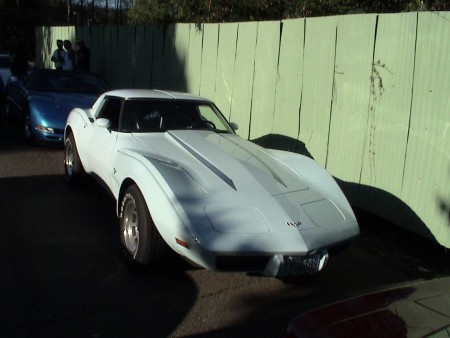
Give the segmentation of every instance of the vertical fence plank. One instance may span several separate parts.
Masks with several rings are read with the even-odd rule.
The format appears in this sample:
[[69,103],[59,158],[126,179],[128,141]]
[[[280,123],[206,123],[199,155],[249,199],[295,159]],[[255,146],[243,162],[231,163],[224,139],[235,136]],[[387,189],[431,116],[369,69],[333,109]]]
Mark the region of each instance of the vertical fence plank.
[[[175,47],[176,31],[176,25],[172,24],[165,27],[163,41],[164,41],[163,54],[164,61],[163,64],[163,70],[161,88],[164,89],[172,89],[175,87],[172,85],[173,81],[172,78],[175,77],[176,70],[174,65],[178,63],[177,56]],[[184,59],[183,62],[184,65]]]
[[233,76],[233,85],[231,110],[229,119],[239,125],[237,132],[241,137],[249,138],[249,133],[250,119],[252,96],[254,75],[254,60],[255,56],[258,22],[247,22],[245,23],[239,23],[235,59],[235,64]]
[[280,50],[276,91],[274,118],[272,130],[272,135],[269,146],[285,150],[302,152],[304,147],[298,145],[299,120],[302,89],[303,73],[304,25],[305,19],[298,19],[283,21]]
[[106,26],[94,26],[92,33],[92,42],[90,47],[91,51],[91,70],[100,74],[107,80],[107,76],[106,60],[105,62],[106,56],[106,50],[107,46],[104,40],[106,37],[105,33],[107,29]]
[[75,44],[76,38],[76,27],[74,26],[69,26],[65,27],[61,27],[62,29],[61,35],[66,36],[68,37],[66,39],[70,40],[74,49],[76,48]]
[[105,26],[105,38],[107,42],[103,57],[103,62],[105,63],[107,80],[111,86],[116,87],[124,87],[126,82],[121,82],[121,74],[124,70],[122,67],[121,61],[119,57],[120,40],[119,39],[119,28],[116,26]]
[[329,126],[332,97],[336,35],[336,17],[331,18],[312,18],[306,20],[304,50],[304,63],[300,125],[299,140],[305,144],[308,151],[314,159],[325,166],[327,147],[327,143],[329,132]]
[[152,52],[153,48],[152,31],[152,26],[137,26],[135,33],[135,51],[134,72],[134,76],[133,87],[138,88],[151,88],[152,80],[152,65],[153,61]]
[[255,56],[255,69],[252,100],[250,138],[253,140],[261,140],[261,145],[267,145],[266,138],[272,131],[272,127],[275,104],[275,89],[277,77],[277,71],[280,41],[280,22],[259,22],[258,29]]
[[204,24],[203,27],[202,63],[201,66],[200,95],[212,100],[214,99],[215,87],[216,79],[215,81],[216,73],[217,60],[218,44],[218,40],[219,24]]
[[44,39],[48,38],[51,42],[51,35],[50,33],[46,33],[45,30],[49,28],[45,27],[39,27],[35,29],[35,39],[36,43],[35,58],[35,66],[39,68],[43,68],[44,60],[48,60],[49,56],[45,55],[51,53],[51,44],[48,46],[44,45]]
[[237,33],[238,23],[226,23],[224,24],[220,24],[219,29],[219,35],[218,48],[216,72],[215,96],[214,99],[217,105],[224,115],[229,119],[230,113],[233,77],[235,58]]
[[164,43],[165,35],[164,28],[156,25],[150,25],[151,33],[152,49],[151,53],[152,57],[152,61],[151,65],[152,69],[151,74],[152,74],[150,86],[152,88],[160,89],[163,88],[164,80]]
[[53,42],[53,33],[57,29],[46,27],[41,27],[37,29],[35,34],[36,42],[36,51],[35,56],[36,58],[35,67],[40,68],[54,68],[54,64],[50,60],[54,50],[56,49],[56,42],[57,41]]
[[345,16],[338,17],[337,28],[335,71],[329,141],[326,165],[327,169],[334,175],[345,181],[358,183],[360,179],[371,90],[371,80],[376,22],[376,15],[358,15],[357,17]]
[[202,43],[203,31],[201,25],[193,24],[189,24],[189,47],[187,53],[187,57],[185,73],[186,81],[187,82],[186,87],[188,92],[197,95],[201,94],[200,93],[201,67],[202,57]]
[[187,91],[187,80],[185,74],[187,66],[187,59],[190,41],[190,24],[180,24],[175,24],[175,35],[174,44],[175,50],[174,59],[172,59],[171,70],[171,79],[172,85],[170,89],[174,90],[183,91]]
[[117,27],[118,41],[115,59],[115,65],[110,65],[114,67],[117,74],[116,81],[114,82],[114,86],[120,86],[129,88],[133,88],[135,74],[139,76],[136,71],[136,62],[137,64],[136,55],[136,28],[132,26]]

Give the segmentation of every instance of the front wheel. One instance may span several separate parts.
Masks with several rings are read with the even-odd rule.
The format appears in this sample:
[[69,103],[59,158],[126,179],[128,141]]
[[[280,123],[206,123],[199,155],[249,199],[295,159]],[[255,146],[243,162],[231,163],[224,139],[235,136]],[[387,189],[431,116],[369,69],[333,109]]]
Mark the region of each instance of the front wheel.
[[84,173],[84,169],[80,159],[78,153],[75,141],[73,136],[74,135],[70,133],[65,141],[64,148],[64,161],[65,177],[66,181],[69,185],[73,185],[78,182],[80,178]]
[[5,116],[7,119],[11,119],[12,108],[11,105],[12,105],[10,101],[11,101],[9,97],[10,96],[6,96],[5,107]]
[[123,246],[126,258],[131,261],[143,265],[158,265],[166,255],[168,247],[159,233],[150,215],[142,193],[136,185],[131,185],[126,191],[122,200],[120,216],[120,239]]
[[24,136],[27,143],[32,144],[34,143],[34,137],[32,129],[31,120],[29,113],[26,113],[24,117]]

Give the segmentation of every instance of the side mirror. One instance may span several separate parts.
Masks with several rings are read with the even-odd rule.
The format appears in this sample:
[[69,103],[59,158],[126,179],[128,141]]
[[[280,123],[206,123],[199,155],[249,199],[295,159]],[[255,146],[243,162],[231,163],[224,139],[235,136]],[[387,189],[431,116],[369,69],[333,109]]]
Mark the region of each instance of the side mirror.
[[229,124],[231,128],[235,131],[239,129],[239,128],[238,124],[234,122],[230,122]]
[[109,129],[111,126],[111,122],[109,119],[101,118],[100,118],[95,120],[95,125],[100,128],[104,128]]

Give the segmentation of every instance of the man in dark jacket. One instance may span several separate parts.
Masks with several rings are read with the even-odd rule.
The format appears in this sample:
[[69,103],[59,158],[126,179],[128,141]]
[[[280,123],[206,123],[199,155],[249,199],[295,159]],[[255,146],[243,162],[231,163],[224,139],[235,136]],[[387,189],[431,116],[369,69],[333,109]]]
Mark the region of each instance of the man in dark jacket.
[[78,70],[79,69],[80,69],[88,71],[90,70],[90,49],[86,46],[84,41],[82,40],[77,40],[76,42],[78,46],[77,53]]

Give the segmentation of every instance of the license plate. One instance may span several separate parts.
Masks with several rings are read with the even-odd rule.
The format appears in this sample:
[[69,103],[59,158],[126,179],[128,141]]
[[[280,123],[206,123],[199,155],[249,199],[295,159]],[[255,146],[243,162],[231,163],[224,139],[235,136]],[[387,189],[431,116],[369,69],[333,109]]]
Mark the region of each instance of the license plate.
[[313,254],[305,256],[284,256],[284,271],[283,275],[301,275],[316,272],[322,270],[326,263],[328,259],[328,254],[326,250],[322,250]]

